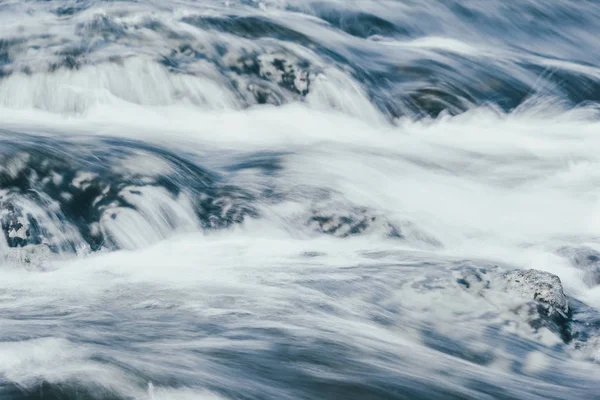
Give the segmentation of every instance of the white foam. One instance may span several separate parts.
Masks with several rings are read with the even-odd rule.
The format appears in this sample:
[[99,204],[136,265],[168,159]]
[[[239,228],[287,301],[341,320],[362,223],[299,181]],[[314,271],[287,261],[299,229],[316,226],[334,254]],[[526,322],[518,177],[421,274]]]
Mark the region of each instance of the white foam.
[[118,107],[125,102],[141,105],[154,106],[163,106],[181,103],[193,104],[206,109],[237,108],[233,94],[212,78],[171,73],[157,63],[139,58],[134,58],[125,61],[122,65],[115,63],[108,63],[91,66],[85,66],[78,70],[60,69],[54,72],[41,72],[30,75],[16,73],[0,81],[0,103],[3,107],[21,109],[37,109],[59,113],[83,113],[96,104],[106,104]]
[[[225,340],[188,340],[180,327],[191,321],[218,323],[227,332],[274,328],[304,345],[330,340],[357,351],[355,362],[409,379],[440,383],[476,397],[463,383],[474,376],[513,390],[515,397],[536,380],[514,374],[513,364],[524,361],[525,372],[536,376],[548,371],[589,377],[596,371],[556,350],[560,338],[550,331],[535,332],[511,310],[527,300],[499,294],[485,298],[461,288],[452,269],[464,260],[543,270],[559,275],[567,293],[599,309],[600,293],[570,261],[556,254],[558,247],[598,242],[600,235],[600,142],[597,110],[591,108],[568,109],[550,99],[530,100],[509,115],[491,108],[474,108],[459,116],[417,121],[405,117],[390,125],[348,71],[326,67],[313,82],[305,102],[280,106],[258,106],[243,110],[233,94],[209,67],[192,75],[172,73],[145,54],[119,63],[105,63],[52,72],[15,73],[0,81],[0,123],[4,128],[47,135],[84,134],[139,139],[199,154],[208,163],[227,165],[227,155],[269,151],[281,152],[281,169],[271,178],[249,171],[236,182],[256,191],[272,183],[284,193],[297,193],[276,209],[261,203],[262,217],[221,232],[201,233],[187,194],[176,197],[159,188],[126,187],[119,195],[137,208],[107,209],[95,230],[111,237],[124,250],[53,262],[43,271],[1,266],[0,307],[9,322],[32,310],[47,313],[78,311],[116,313],[114,329],[135,342],[140,330],[127,331],[133,318],[124,311],[150,309],[157,323],[174,317],[177,337],[148,342],[129,352],[117,353],[93,344],[99,332],[71,332],[90,344],[82,347],[63,339],[37,339],[0,343],[0,375],[22,385],[71,379],[83,368],[85,377],[137,398],[214,398],[202,388],[211,381],[243,391],[241,378],[197,354],[205,348],[268,351],[278,343],[259,337]],[[384,239],[380,233],[343,239],[307,234],[288,222],[314,205],[310,193],[328,188],[339,213],[355,205],[368,207],[397,225],[414,227],[408,241]],[[187,378],[200,386],[176,388],[132,385],[124,371],[89,361],[97,353],[113,356],[134,369]],[[420,51],[443,50],[469,56],[489,55],[487,47],[461,39],[432,37],[410,41],[396,47]],[[492,368],[435,349],[448,343],[424,333],[440,333],[464,347],[463,351],[493,358]],[[171,173],[170,165],[133,158],[130,172]],[[295,14],[286,21],[306,33],[318,34],[324,26],[310,32],[312,26]],[[530,355],[510,348],[512,335],[518,335],[532,349]],[[355,40],[338,32],[322,40],[334,45]],[[278,14],[285,5],[270,0],[260,12]],[[44,221],[62,241],[71,237],[53,221]],[[420,247],[417,243],[428,236],[440,246]],[[187,26],[196,41],[209,37]],[[15,22],[0,26],[3,35],[15,28]],[[191,8],[177,10],[177,17],[198,12]],[[263,390],[262,383],[242,381],[252,389]],[[551,65],[577,70],[571,65],[557,62]],[[85,186],[85,176],[79,176],[74,183]],[[306,367],[311,374],[332,373]],[[66,28],[49,24],[55,33]],[[577,69],[592,76],[592,69]],[[17,163],[9,171],[20,171]]]
[[163,188],[150,186],[138,187],[125,187],[118,195],[136,208],[122,207],[108,207],[103,213],[100,222],[100,228],[104,236],[113,239],[119,248],[134,249],[143,247],[179,232],[196,232],[201,229],[189,198],[183,193],[176,197],[172,196]]

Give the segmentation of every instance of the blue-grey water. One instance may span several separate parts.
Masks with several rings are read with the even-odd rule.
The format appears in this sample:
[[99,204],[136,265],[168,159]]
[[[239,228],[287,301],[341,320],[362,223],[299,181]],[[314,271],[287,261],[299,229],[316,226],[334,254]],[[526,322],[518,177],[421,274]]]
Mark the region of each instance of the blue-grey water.
[[0,0],[0,399],[161,399],[592,399],[600,397],[600,4],[594,0],[319,0],[62,0]]

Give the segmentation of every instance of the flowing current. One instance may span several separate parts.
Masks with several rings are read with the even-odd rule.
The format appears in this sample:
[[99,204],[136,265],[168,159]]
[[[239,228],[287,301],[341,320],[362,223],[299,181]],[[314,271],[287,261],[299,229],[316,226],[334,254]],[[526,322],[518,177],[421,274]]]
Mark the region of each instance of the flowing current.
[[600,395],[600,5],[596,0],[262,0],[60,0],[0,0],[0,399],[594,399]]

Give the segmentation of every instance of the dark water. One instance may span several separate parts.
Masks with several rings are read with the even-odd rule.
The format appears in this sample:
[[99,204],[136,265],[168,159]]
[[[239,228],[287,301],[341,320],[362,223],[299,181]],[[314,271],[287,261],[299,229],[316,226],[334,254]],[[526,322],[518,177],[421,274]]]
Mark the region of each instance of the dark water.
[[600,393],[600,136],[600,4],[596,1],[321,1],[7,1],[0,1],[0,389],[0,399],[592,399]]

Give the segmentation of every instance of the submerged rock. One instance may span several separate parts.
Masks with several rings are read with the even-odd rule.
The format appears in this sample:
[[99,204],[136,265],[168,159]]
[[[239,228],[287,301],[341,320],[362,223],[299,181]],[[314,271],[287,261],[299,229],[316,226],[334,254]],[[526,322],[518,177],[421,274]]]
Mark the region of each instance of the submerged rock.
[[6,256],[6,260],[11,263],[16,264],[24,265],[28,267],[39,268],[54,255],[52,251],[47,245],[28,245],[23,247],[10,248]]
[[[219,175],[176,153],[136,142],[105,139],[75,142],[37,138],[28,142],[4,141],[0,138],[0,169],[0,241],[10,248],[45,245],[54,253],[78,253],[78,248],[87,247],[94,251],[104,248],[116,249],[134,247],[158,240],[178,231],[226,228],[256,214],[253,205],[253,197],[241,188],[230,185]],[[131,240],[137,233],[141,240]]]
[[312,210],[311,215],[308,219],[307,223],[310,228],[315,231],[321,233],[343,238],[361,234],[367,231],[379,231],[385,233],[386,236],[396,238],[402,238],[403,236],[399,229],[381,216],[374,213],[364,208],[354,208],[343,211],[335,211],[330,208],[325,209]]
[[485,293],[485,291],[490,289],[491,282],[490,281],[490,274],[488,274],[488,270],[485,268],[464,268],[457,271],[458,277],[457,275],[456,282],[467,290],[478,295],[483,296]]
[[589,286],[592,287],[600,284],[600,252],[591,248],[586,246],[578,247],[565,246],[558,250],[558,254],[568,258],[572,265],[581,270],[585,273],[584,278],[585,283]]

